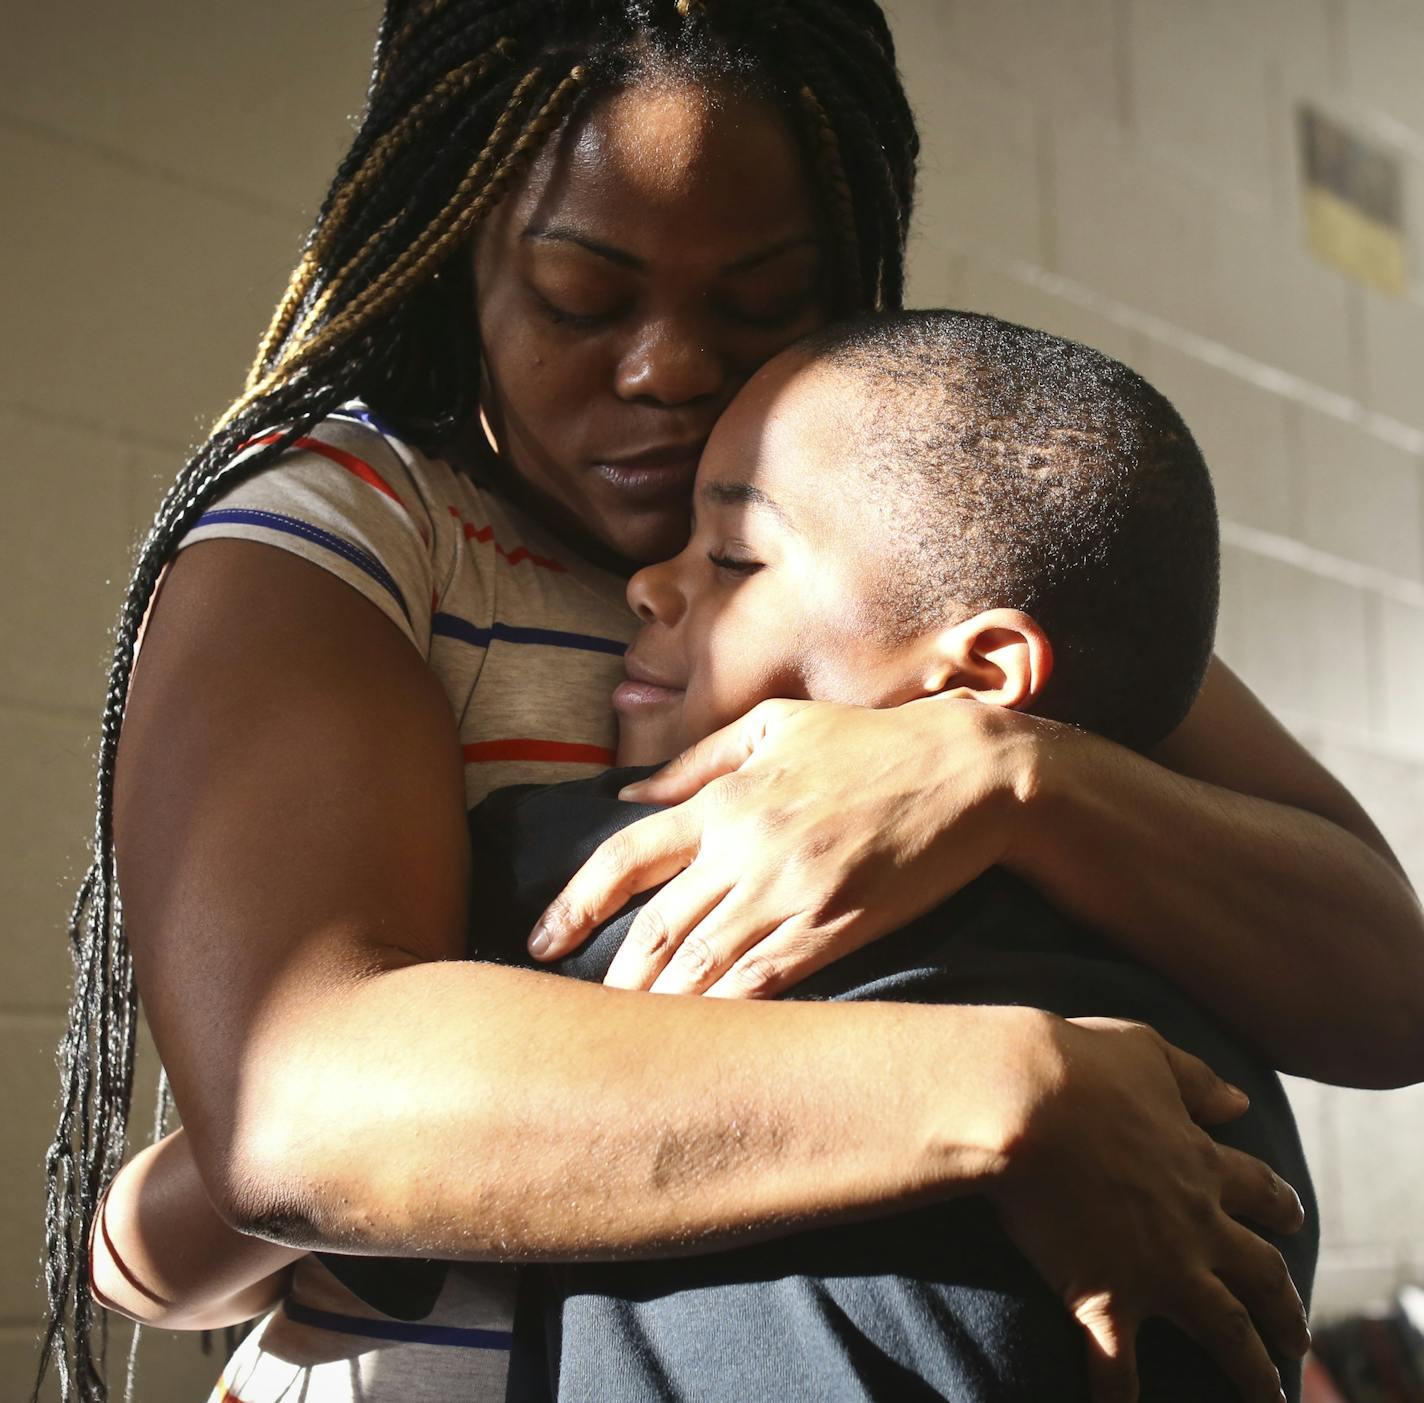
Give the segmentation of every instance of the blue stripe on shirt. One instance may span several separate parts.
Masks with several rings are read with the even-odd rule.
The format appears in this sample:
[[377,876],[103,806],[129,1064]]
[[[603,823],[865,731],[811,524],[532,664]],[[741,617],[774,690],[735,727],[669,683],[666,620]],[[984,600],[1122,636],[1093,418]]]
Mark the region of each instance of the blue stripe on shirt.
[[492,641],[563,648],[622,656],[628,646],[620,641],[559,630],[514,626],[498,622],[487,628],[481,628],[453,614],[435,613],[432,622],[433,635],[449,637],[479,647],[488,647]]
[[410,612],[395,580],[383,564],[367,551],[344,539],[300,519],[264,510],[236,508],[221,508],[205,512],[194,525],[195,530],[209,525],[240,524],[256,526],[293,535],[323,547],[361,569],[395,599],[407,621],[411,622]]
[[511,1348],[512,1331],[429,1325],[386,1319],[377,1319],[333,1313],[303,1305],[289,1298],[282,1304],[283,1313],[295,1323],[329,1331],[361,1337],[458,1348],[507,1351]]

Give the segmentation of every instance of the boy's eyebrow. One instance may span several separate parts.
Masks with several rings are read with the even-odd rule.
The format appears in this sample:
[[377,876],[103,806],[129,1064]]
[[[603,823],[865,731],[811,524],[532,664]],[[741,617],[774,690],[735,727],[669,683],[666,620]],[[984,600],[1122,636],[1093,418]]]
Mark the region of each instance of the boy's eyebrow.
[[770,512],[789,530],[796,531],[796,526],[784,509],[761,489],[751,482],[721,479],[705,483],[700,489],[698,495],[704,499],[719,505],[731,506],[750,505],[762,508]]
[[[637,271],[645,271],[648,266],[645,261],[629,251],[607,244],[572,226],[566,225],[531,226],[523,231],[520,239],[537,242],[555,242],[570,243],[617,265]],[[726,274],[746,271],[802,246],[819,247],[819,240],[810,234],[798,234],[778,242],[725,266],[721,271]]]

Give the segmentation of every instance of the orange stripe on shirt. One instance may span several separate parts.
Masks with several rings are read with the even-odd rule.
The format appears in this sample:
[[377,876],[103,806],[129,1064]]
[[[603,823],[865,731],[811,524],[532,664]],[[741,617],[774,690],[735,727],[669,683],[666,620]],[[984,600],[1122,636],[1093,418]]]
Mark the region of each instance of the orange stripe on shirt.
[[512,567],[528,559],[534,566],[558,573],[566,572],[566,567],[557,560],[537,555],[521,545],[510,552],[493,540],[493,531],[490,525],[478,527],[464,521],[459,512],[454,506],[447,506],[451,514],[460,520],[465,539],[487,544],[492,543],[497,554],[505,558]]
[[467,744],[462,748],[465,763],[483,763],[526,761],[598,765],[611,768],[616,758],[612,749],[594,745],[533,739],[507,739]]
[[215,1395],[219,1403],[245,1403],[242,1399],[228,1388],[224,1380],[219,1378],[216,1386]]
[[[363,460],[344,450],[310,437],[302,437],[295,440],[292,446],[318,454],[337,464],[389,497],[409,513],[402,499],[377,471]],[[250,441],[243,447],[269,444],[278,440],[282,435],[274,433]]]

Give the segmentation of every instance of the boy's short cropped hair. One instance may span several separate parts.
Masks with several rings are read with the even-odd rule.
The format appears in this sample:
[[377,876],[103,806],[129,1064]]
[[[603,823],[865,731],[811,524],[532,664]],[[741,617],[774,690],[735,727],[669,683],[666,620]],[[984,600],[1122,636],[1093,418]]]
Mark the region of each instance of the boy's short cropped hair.
[[1086,346],[985,315],[932,310],[863,317],[811,335],[800,348],[820,366],[849,379],[844,404],[855,429],[848,446],[881,499],[897,564],[886,597],[886,631],[902,638],[997,607],[1018,608],[1037,620],[1054,648],[1053,676],[1033,710],[1146,750],[1182,721],[1199,690],[1213,647],[1219,584],[1218,527],[1209,471],[1187,427],[1167,400],[1124,364]]

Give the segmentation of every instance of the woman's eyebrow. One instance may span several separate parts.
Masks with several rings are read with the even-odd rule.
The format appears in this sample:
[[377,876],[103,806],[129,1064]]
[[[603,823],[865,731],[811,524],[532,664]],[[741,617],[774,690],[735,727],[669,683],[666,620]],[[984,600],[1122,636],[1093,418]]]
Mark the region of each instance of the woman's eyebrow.
[[797,528],[783,507],[752,482],[722,479],[706,483],[699,489],[698,496],[715,504],[729,506],[750,505],[765,509],[773,515],[789,530],[796,532]]
[[629,252],[596,240],[573,227],[558,225],[536,227],[531,225],[522,232],[521,239],[530,241],[571,243],[620,266],[644,272],[647,267],[646,262]]
[[[571,225],[531,225],[522,232],[521,240],[570,243],[617,265],[637,271],[647,271],[648,263],[631,252],[603,242]],[[802,247],[808,247],[819,251],[820,241],[813,234],[806,233],[791,236],[725,265],[720,271],[724,274],[744,272]]]

